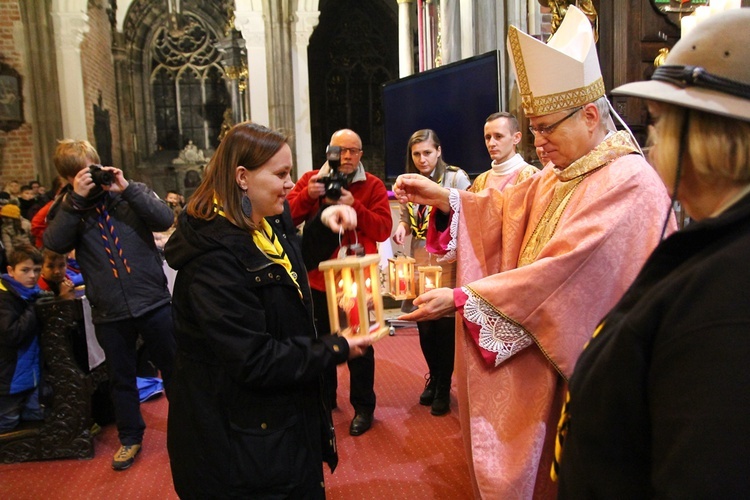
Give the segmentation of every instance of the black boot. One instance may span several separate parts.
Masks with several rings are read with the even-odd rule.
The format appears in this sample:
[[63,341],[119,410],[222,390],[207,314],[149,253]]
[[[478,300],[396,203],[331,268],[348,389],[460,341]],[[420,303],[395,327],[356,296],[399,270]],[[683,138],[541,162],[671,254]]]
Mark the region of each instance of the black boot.
[[424,390],[420,396],[419,401],[420,405],[426,406],[430,406],[432,404],[435,397],[436,379],[432,378],[429,373],[425,375],[426,381]]
[[435,387],[434,398],[431,405],[431,414],[434,416],[439,416],[447,414],[450,410],[450,389],[451,385],[450,380],[446,381],[438,381]]

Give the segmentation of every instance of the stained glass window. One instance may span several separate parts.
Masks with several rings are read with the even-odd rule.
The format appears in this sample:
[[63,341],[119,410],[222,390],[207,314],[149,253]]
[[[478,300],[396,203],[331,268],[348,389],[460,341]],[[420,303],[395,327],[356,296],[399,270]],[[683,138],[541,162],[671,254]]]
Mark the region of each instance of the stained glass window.
[[197,17],[185,13],[178,29],[168,26],[161,27],[155,33],[151,47],[152,63],[150,80],[154,106],[158,148],[174,150],[181,149],[191,140],[199,149],[215,148],[218,144],[218,136],[225,109],[230,106],[224,71],[220,64],[220,54],[216,48],[217,40]]

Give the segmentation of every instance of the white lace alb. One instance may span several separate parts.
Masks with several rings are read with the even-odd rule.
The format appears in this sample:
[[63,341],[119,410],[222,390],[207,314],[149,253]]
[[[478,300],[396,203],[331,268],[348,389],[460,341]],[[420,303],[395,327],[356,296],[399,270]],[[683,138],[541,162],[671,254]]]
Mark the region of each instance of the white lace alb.
[[464,317],[469,321],[481,327],[478,342],[481,348],[496,354],[495,367],[532,344],[533,340],[521,327],[509,321],[500,315],[484,300],[466,287],[461,288],[469,296],[464,306]]

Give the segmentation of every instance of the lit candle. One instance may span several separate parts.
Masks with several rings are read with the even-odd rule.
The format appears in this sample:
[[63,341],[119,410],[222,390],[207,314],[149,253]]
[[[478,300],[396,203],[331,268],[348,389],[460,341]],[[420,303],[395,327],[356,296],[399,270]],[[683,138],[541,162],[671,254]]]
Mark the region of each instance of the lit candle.
[[359,326],[359,314],[358,310],[357,303],[355,302],[349,313],[349,318],[348,320],[349,326],[354,332]]
[[686,16],[681,18],[681,38],[685,38],[696,25],[697,23],[697,18],[694,16]]
[[434,283],[432,281],[429,277],[425,277],[425,283],[424,288],[425,292],[428,291],[433,290],[435,287]]
[[398,273],[398,293],[401,294],[405,294],[407,286],[403,271],[399,270]]

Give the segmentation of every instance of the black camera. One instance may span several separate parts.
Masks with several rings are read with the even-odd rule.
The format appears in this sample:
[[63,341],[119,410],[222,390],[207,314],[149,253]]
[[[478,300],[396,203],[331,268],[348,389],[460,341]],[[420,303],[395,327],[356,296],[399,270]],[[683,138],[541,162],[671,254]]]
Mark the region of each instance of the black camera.
[[115,179],[113,173],[109,171],[103,170],[101,165],[90,165],[89,170],[93,182],[98,186],[109,186],[113,183]]
[[348,186],[348,179],[346,175],[339,172],[338,169],[340,165],[341,148],[338,146],[331,146],[329,145],[326,150],[326,156],[330,170],[327,176],[318,178],[317,182],[325,184],[325,196],[332,200],[337,200],[341,197],[342,189]]

